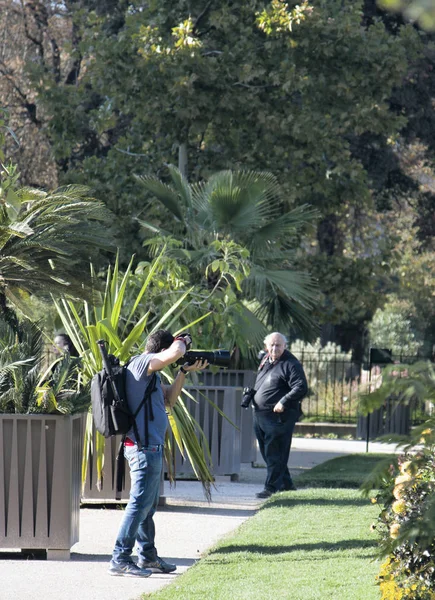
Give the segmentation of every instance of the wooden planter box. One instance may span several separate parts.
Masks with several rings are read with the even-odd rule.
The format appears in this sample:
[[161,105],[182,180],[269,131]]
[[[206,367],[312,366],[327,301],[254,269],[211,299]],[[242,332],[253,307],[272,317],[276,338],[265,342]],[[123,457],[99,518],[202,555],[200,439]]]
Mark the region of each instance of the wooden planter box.
[[[198,402],[185,397],[184,400],[188,411],[199,424],[207,439],[211,454],[212,469],[214,475],[229,475],[237,477],[240,473],[241,453],[241,417],[244,410],[240,406],[243,389],[223,386],[219,387],[200,386],[196,387],[191,386],[185,388]],[[183,458],[177,448],[175,454],[175,475],[180,478],[193,476],[194,471],[188,458]],[[203,396],[206,396],[230,419],[231,423],[217,412]]]
[[47,559],[66,560],[70,558],[70,549],[79,539],[79,521],[84,424],[84,415],[28,415],[0,414],[0,549],[18,549],[47,550]]

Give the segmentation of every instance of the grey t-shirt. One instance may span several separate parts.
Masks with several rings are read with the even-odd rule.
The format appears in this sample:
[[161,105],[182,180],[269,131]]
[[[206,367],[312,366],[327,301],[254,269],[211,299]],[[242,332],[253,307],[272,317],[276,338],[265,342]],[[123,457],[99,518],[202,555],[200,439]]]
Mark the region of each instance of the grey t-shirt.
[[[152,374],[147,376],[147,371],[151,358],[156,354],[148,353],[144,353],[132,358],[127,367],[126,378],[126,391],[129,406],[132,412],[135,412],[143,398],[147,385],[151,382]],[[164,398],[161,383],[160,374],[156,372],[156,388],[151,397],[152,407],[154,418],[148,421],[148,425],[149,445],[164,444],[165,434],[168,424],[168,419],[164,404]],[[141,443],[145,445],[145,420],[144,407],[142,407],[137,416],[136,421]],[[131,429],[127,435],[132,440],[137,442],[133,429]]]

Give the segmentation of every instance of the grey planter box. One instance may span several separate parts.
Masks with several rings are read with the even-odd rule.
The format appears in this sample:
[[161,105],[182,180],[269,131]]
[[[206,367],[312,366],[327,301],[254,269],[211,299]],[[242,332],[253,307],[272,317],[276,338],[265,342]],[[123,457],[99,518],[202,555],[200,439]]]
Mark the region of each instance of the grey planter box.
[[[222,369],[215,373],[207,370],[195,374],[201,384],[209,387],[222,386],[227,386],[235,388],[254,387],[257,372],[245,370],[228,370]],[[253,429],[253,417],[252,406],[247,409],[241,409],[240,424],[241,463],[253,463],[256,459],[256,441]],[[241,401],[241,390],[237,390],[237,401],[236,411]]]
[[47,550],[47,559],[64,560],[70,559],[70,549],[79,539],[79,518],[81,487],[81,468],[83,448],[84,415],[28,415],[0,414],[0,549],[20,549]]
[[[408,435],[410,431],[411,419],[410,420],[411,409],[409,405],[404,405],[399,403],[393,398],[389,398],[381,408],[373,411],[370,415],[369,424],[369,439],[374,439],[382,435],[393,433],[393,434]],[[367,439],[367,416],[359,416],[357,426],[357,438]]]
[[256,372],[244,370],[231,370],[221,369],[215,373],[209,370],[198,372],[195,375],[201,384],[210,387],[218,386],[239,387],[253,387],[256,379]]
[[[240,431],[241,419],[241,411],[240,407],[242,388],[198,386],[185,388],[197,401],[184,397],[186,408],[199,424],[205,435],[209,445],[211,454],[212,470],[214,475],[236,475],[240,474],[241,452],[241,435]],[[176,453],[175,470],[175,477],[193,476],[194,472],[189,460],[183,458],[177,447]],[[206,396],[230,419],[231,423],[214,409],[204,396]]]

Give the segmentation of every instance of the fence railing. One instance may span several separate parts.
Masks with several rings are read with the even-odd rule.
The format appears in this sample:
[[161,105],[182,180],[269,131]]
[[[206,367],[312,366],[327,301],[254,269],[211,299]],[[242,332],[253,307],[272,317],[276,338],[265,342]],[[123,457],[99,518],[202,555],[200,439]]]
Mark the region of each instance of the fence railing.
[[[320,422],[357,423],[359,412],[359,398],[361,394],[366,393],[372,389],[382,372],[382,367],[378,365],[370,365],[366,362],[354,361],[342,354],[332,353],[303,352],[299,357],[303,365],[309,387],[309,391],[302,405],[305,421]],[[256,373],[252,371],[223,370],[216,373],[208,371],[199,374],[198,383],[209,386],[226,386],[237,387],[254,386]],[[415,402],[411,402],[407,411],[408,417],[411,425],[419,424],[425,420],[431,407]],[[392,355],[392,361],[404,364],[411,364],[418,360],[424,360],[423,356]]]
[[[355,361],[335,353],[304,352],[300,357],[308,380],[309,392],[303,403],[303,410],[307,421],[324,421],[344,423],[355,423],[359,415],[358,402],[360,395],[371,391],[382,375],[382,366],[377,364],[371,365],[366,362]],[[414,426],[424,421],[428,413],[428,407],[415,401],[410,403],[407,412],[409,423]],[[419,360],[428,360],[423,356],[399,354],[391,356],[392,363],[411,364]],[[385,414],[389,413],[390,409]]]

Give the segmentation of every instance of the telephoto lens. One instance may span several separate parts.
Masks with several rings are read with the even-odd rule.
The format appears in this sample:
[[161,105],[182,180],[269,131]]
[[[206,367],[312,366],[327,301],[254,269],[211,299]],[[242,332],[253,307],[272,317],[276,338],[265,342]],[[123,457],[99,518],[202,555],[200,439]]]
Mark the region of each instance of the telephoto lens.
[[187,364],[191,365],[198,361],[207,361],[211,365],[223,368],[228,368],[230,363],[231,357],[230,352],[226,350],[215,350],[211,351],[195,350],[186,352],[185,355],[177,360],[176,364],[180,365]]

